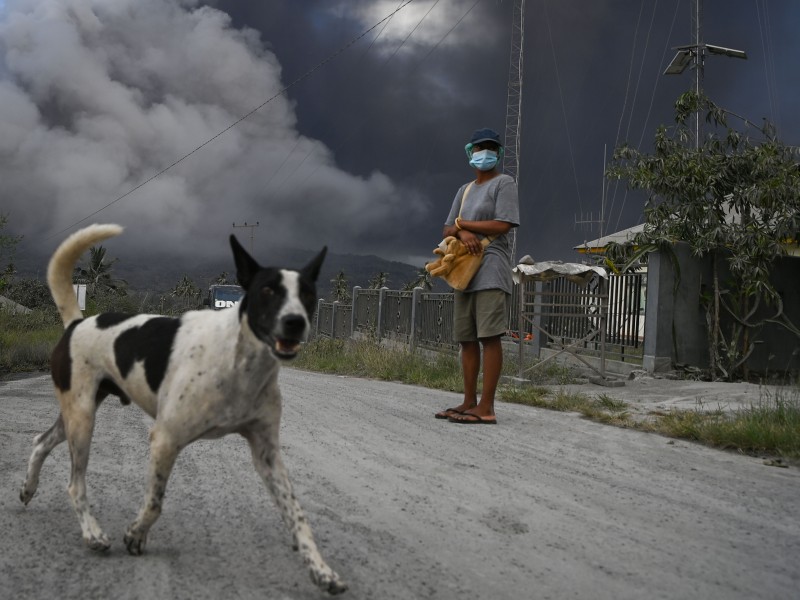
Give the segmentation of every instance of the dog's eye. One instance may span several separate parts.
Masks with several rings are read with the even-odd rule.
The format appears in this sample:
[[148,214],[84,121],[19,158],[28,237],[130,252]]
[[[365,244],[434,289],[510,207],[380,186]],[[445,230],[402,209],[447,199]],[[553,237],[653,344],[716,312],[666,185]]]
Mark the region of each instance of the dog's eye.
[[272,296],[274,293],[273,289],[269,287],[263,287],[261,291],[262,298],[266,299]]

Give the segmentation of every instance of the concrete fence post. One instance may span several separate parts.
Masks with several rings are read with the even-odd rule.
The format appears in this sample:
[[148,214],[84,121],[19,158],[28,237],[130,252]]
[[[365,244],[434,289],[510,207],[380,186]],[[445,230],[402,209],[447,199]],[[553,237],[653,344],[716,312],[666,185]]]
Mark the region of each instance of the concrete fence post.
[[315,327],[314,325],[315,333],[315,337],[319,335],[319,324],[321,308],[324,299],[318,299],[315,317]]
[[412,292],[411,320],[409,334],[409,343],[410,351],[415,351],[417,343],[419,323],[422,311],[420,306],[422,289],[421,287],[415,287]]
[[336,339],[336,335],[337,309],[340,303],[337,299],[336,301],[334,301],[332,306],[331,325],[331,339]]
[[357,305],[359,290],[361,290],[361,286],[354,286],[352,293],[351,314],[351,320],[350,337],[355,338],[356,329],[358,324],[357,315]]
[[383,336],[383,318],[385,295],[388,288],[384,286],[380,290],[379,295],[376,333],[377,339],[379,343]]

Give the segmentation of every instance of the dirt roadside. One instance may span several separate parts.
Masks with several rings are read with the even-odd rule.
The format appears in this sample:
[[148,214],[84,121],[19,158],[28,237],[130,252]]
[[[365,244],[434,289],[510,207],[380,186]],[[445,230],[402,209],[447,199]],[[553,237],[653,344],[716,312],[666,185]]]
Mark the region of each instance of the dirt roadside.
[[[599,425],[573,415],[508,404],[498,405],[498,426],[457,425],[433,419],[434,411],[459,402],[455,394],[392,383],[316,374],[286,368],[281,375],[285,402],[282,442],[285,461],[325,557],[352,585],[347,598],[405,599],[496,598],[790,598],[800,586],[800,521],[795,516],[800,487],[799,470],[765,467],[760,460],[640,432]],[[101,557],[85,549],[65,491],[70,466],[65,445],[57,448],[44,467],[38,496],[24,509],[17,496],[34,435],[50,427],[57,413],[46,374],[0,382],[0,525],[0,577],[5,595],[16,598],[320,598],[289,544],[289,536],[251,466],[246,444],[234,437],[192,444],[180,457],[172,476],[162,517],[152,531],[145,557],[127,556],[120,538],[142,499],[150,420],[139,410],[109,401],[99,410],[89,474],[90,502],[114,544],[109,554]],[[583,393],[625,394],[642,402],[732,402],[730,392],[717,398],[685,385],[679,394],[675,382],[638,382],[614,389],[590,384],[575,387]],[[662,399],[655,391],[663,384],[672,394]]]

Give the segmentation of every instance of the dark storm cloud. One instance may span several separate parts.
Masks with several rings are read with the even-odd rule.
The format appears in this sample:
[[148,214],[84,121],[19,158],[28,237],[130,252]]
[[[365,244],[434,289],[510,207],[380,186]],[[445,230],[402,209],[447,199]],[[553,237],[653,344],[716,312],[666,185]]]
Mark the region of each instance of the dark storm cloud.
[[[389,175],[403,190],[416,190],[425,202],[428,219],[406,230],[403,223],[392,223],[369,243],[382,255],[427,254],[459,184],[470,177],[462,148],[473,127],[488,126],[504,130],[513,1],[452,0],[439,2],[414,2],[415,13],[404,9],[374,41],[377,30],[364,42],[292,91],[301,132],[325,142],[334,152],[338,165],[355,174],[374,168]],[[561,2],[528,0],[526,4],[522,141],[520,177],[522,225],[518,250],[538,258],[576,259],[571,246],[598,236],[598,227],[576,226],[575,220],[599,218],[603,188],[604,153],[610,158],[616,144],[627,142],[647,149],[659,124],[672,124],[674,99],[692,86],[692,72],[673,77],[661,74],[675,53],[672,47],[692,43],[691,1],[649,2],[610,0]],[[791,24],[800,22],[800,7],[793,2],[766,2],[705,0],[703,38],[710,43],[748,50],[749,61],[713,56],[706,60],[705,89],[716,102],[758,122],[763,116],[779,122],[784,140],[800,143],[800,122],[789,110],[798,86],[794,64],[800,49]],[[288,1],[259,4],[234,1],[217,3],[239,23],[258,29],[273,49],[289,80],[301,74],[313,61],[341,45],[402,4],[395,1],[310,1],[299,4]],[[604,231],[632,226],[641,220],[643,196],[626,193],[623,184],[608,187]],[[773,74],[767,72],[768,61],[774,61]]]
[[[133,242],[220,252],[232,221],[261,221],[256,244],[311,247],[328,242],[334,249],[420,262],[438,240],[443,220],[458,186],[471,176],[462,147],[475,127],[504,129],[513,1],[417,0],[251,117],[166,173],[92,219],[121,222],[140,234]],[[206,4],[152,0],[50,1],[8,1],[0,27],[0,176],[3,182],[0,210],[11,213],[13,229],[34,239],[58,231],[113,200],[206,141],[396,9],[398,0],[219,1]],[[657,124],[672,122],[674,98],[691,87],[691,72],[669,78],[662,75],[676,45],[691,43],[690,0],[676,2],[527,0],[526,8],[523,122],[520,176],[521,218],[518,252],[540,259],[576,259],[571,247],[599,233],[575,227],[575,219],[601,210],[603,155],[623,140],[647,148]],[[710,56],[706,65],[705,89],[716,102],[759,123],[762,116],[778,122],[784,141],[800,143],[800,122],[790,109],[797,92],[796,62],[800,47],[795,31],[800,9],[795,1],[705,0],[704,35],[706,42],[748,50],[749,61]],[[642,200],[613,185],[608,191],[606,231],[633,225],[641,219]]]

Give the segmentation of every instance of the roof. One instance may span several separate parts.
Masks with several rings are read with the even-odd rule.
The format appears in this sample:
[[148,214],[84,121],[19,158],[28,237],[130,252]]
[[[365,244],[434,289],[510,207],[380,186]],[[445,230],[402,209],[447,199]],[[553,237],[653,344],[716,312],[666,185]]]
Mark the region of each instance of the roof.
[[607,272],[603,267],[574,263],[564,263],[560,261],[543,261],[537,262],[527,255],[520,260],[518,265],[512,269],[512,276],[516,283],[529,280],[547,281],[561,277],[565,277],[569,280],[583,285],[590,280],[595,274],[607,278]]
[[625,243],[633,240],[634,236],[644,230],[644,224],[640,224],[635,226],[613,233],[591,241],[588,241],[572,248],[582,253],[602,253],[606,247],[611,243]]

